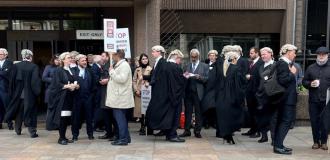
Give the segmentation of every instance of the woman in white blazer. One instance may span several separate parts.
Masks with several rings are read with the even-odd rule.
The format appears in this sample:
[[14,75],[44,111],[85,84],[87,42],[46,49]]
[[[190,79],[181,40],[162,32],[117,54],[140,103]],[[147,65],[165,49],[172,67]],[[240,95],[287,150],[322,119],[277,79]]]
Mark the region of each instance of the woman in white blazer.
[[132,75],[130,65],[124,59],[125,55],[124,50],[117,50],[117,52],[112,54],[114,55],[112,57],[115,64],[109,68],[109,76],[110,76],[107,88],[106,106],[113,109],[113,115],[115,119],[118,126],[118,135],[116,136],[119,138],[110,144],[114,145],[126,145],[131,142],[130,135],[128,129],[128,122],[126,118],[126,113],[128,109],[134,107],[134,101],[132,87]]

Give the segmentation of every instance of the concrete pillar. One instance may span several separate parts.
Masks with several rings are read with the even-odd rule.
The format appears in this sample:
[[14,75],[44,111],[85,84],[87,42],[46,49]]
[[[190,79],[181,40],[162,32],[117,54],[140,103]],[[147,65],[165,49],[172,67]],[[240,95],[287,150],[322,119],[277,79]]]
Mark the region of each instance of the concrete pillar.
[[296,0],[287,0],[287,6],[286,11],[284,16],[282,25],[281,30],[281,37],[280,42],[281,46],[287,43],[293,44],[294,43],[295,31],[295,27],[294,29],[295,23],[295,6]]
[[135,0],[134,3],[134,56],[137,56],[141,54],[142,53],[147,53],[148,55],[147,45],[146,47],[147,43],[146,21],[146,1],[144,0]]

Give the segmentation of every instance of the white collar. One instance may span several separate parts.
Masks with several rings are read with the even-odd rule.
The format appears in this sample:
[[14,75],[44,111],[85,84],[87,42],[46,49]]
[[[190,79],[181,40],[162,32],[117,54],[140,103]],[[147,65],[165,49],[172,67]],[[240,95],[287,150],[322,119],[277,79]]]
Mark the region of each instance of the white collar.
[[291,63],[291,59],[290,61],[287,57],[283,56],[279,58],[281,59],[287,63],[290,64]]
[[169,59],[168,62],[176,63],[176,61],[172,59]]
[[194,63],[192,62],[191,61],[192,65],[195,64],[196,68],[199,64],[199,59],[198,61]]
[[274,63],[274,60],[271,60],[265,63],[264,64],[264,68]]
[[162,57],[163,56],[158,56],[160,57],[156,58],[156,62],[158,62]]
[[78,65],[79,70],[83,70],[84,72],[85,68],[83,68]]
[[4,63],[6,59],[2,60],[0,60],[1,63]]
[[253,60],[253,64],[254,64],[258,61],[260,57],[259,56]]

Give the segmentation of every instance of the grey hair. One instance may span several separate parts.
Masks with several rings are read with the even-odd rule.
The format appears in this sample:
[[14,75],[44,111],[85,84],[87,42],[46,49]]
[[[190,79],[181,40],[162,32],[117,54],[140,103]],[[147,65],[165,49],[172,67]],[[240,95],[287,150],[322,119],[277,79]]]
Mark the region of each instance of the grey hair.
[[267,47],[262,47],[264,48],[260,49],[260,53],[264,51],[272,54],[270,55],[273,55],[273,50],[271,48]]
[[25,59],[31,59],[33,55],[33,52],[31,50],[27,49],[23,49],[21,52],[22,59],[25,60],[23,59],[27,60]]
[[75,60],[78,61],[83,58],[87,58],[87,56],[82,54],[77,54],[79,55],[75,56]]
[[196,53],[199,57],[200,55],[200,53],[198,49],[192,49],[190,52],[190,56],[192,53]]
[[93,60],[94,63],[100,63],[100,62],[102,59],[103,58],[99,55],[94,55]]
[[0,52],[2,52],[6,55],[8,55],[8,51],[4,48],[0,48]]
[[297,47],[291,44],[286,44],[282,46],[280,52],[280,54],[281,56],[286,54],[288,51],[297,50]]

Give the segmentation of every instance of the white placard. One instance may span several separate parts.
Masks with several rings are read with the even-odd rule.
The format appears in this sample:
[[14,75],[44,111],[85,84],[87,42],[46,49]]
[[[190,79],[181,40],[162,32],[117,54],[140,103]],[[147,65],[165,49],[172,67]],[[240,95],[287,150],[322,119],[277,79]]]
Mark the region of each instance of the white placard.
[[103,30],[76,30],[76,39],[85,40],[101,40],[105,39],[102,37],[104,36],[103,33],[104,33]]
[[128,28],[117,28],[116,31],[116,48],[119,49],[123,49],[125,52],[125,58],[131,58],[130,42],[129,37],[129,32]]
[[116,35],[117,21],[116,19],[104,19],[104,37],[104,51],[111,52],[116,52]]
[[141,87],[141,114],[146,114],[146,111],[148,107],[149,103],[151,99],[151,86],[145,87],[143,84]]

